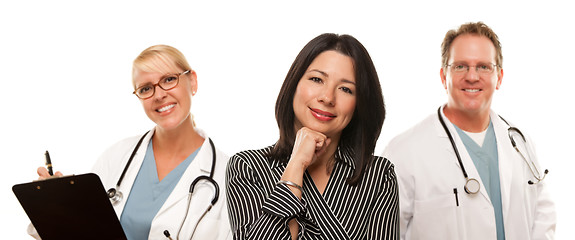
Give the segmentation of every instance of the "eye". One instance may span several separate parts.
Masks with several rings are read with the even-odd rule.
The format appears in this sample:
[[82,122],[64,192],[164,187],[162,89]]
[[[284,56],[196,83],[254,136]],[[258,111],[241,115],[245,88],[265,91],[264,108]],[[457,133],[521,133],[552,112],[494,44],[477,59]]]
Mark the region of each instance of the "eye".
[[143,86],[138,89],[138,93],[141,95],[142,94],[148,93],[148,92],[152,91],[153,87],[154,86],[148,85],[144,86]]
[[321,78],[316,77],[312,77],[308,80],[310,80],[314,82],[319,83],[323,82]]
[[175,76],[169,76],[165,77],[162,81],[165,83],[171,83],[177,80],[177,77]]
[[477,68],[478,71],[489,72],[491,71],[492,67],[489,65],[478,65]]
[[454,70],[459,71],[466,70],[467,68],[467,66],[462,64],[455,64],[453,67]]
[[346,87],[340,87],[340,89],[344,92],[349,94],[353,94],[353,92],[350,88]]

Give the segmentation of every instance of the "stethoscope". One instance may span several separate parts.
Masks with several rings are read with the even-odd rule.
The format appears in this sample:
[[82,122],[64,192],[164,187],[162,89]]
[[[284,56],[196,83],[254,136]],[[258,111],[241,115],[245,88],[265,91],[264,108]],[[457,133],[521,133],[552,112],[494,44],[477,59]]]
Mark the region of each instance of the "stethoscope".
[[[503,118],[499,116],[509,127],[508,130],[508,135],[510,139],[511,143],[514,148],[520,155],[524,161],[528,166],[533,176],[538,182],[533,182],[532,180],[528,180],[528,184],[532,185],[541,182],[549,172],[546,168],[542,176],[530,156],[528,149],[527,149],[530,161],[528,161],[524,154],[518,149],[516,142],[513,137],[513,132],[516,132],[523,140],[525,146],[528,146],[525,138],[521,131],[517,128],[512,126]],[[443,119],[441,115],[441,107],[439,107],[437,112],[438,118],[446,133],[450,141],[453,148],[459,164],[461,168],[463,174],[466,180],[464,187],[465,192],[469,194],[476,194],[480,189],[480,184],[478,180],[474,178],[469,178],[462,161],[454,140]]]
[[[176,239],[178,239],[182,228],[187,218],[191,201],[191,199],[196,183],[202,180],[205,180],[211,183],[214,187],[214,194],[210,204],[201,216],[194,227],[190,239],[192,238],[195,232],[198,225],[206,214],[211,210],[218,200],[219,196],[219,186],[213,178],[213,174],[215,169],[216,160],[216,156],[215,147],[213,141],[208,137],[212,152],[212,161],[211,170],[209,176],[203,175],[199,176],[193,180],[190,186],[189,191],[186,212],[178,231]],[[134,157],[142,142],[145,137],[149,132],[148,131],[140,138],[133,151],[118,181],[115,188],[111,188],[106,192],[109,198],[113,205],[117,204],[123,200],[123,194],[119,189],[122,181]],[[172,239],[170,234],[168,230],[166,230],[163,233],[168,239]]]

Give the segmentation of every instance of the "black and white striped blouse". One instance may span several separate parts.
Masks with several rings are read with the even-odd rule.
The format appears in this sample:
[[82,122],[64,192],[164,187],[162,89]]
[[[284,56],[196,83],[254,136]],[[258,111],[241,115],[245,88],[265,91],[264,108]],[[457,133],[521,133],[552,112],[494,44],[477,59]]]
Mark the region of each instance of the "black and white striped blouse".
[[336,163],[323,195],[320,194],[307,171],[304,173],[302,198],[300,201],[284,184],[276,185],[288,164],[266,158],[272,146],[258,150],[250,150],[238,153],[230,159],[226,173],[226,182],[227,200],[234,239],[291,239],[288,223],[292,218],[296,218],[300,227],[298,239],[399,239],[398,190],[396,176],[391,163],[382,157],[375,157],[372,166],[368,167],[361,181],[355,186],[349,185],[346,181],[353,173],[355,166],[351,156],[338,150],[336,154]]

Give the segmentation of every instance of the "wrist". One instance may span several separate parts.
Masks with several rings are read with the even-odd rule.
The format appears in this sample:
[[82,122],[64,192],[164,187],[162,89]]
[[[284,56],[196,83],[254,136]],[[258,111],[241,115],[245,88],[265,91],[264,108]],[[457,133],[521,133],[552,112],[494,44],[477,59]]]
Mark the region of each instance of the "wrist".
[[289,160],[288,164],[287,164],[286,168],[292,169],[295,171],[300,171],[303,173],[307,168],[311,160],[307,160],[297,155],[292,155]]
[[300,186],[303,180],[303,176],[306,169],[305,166],[299,163],[294,162],[290,161],[287,165],[281,177],[281,180],[284,180],[293,182],[299,184]]
[[278,185],[282,184],[287,186],[293,189],[297,189],[298,190],[302,193],[303,193],[303,187],[300,185],[296,183],[286,180],[281,180],[277,182],[276,185]]

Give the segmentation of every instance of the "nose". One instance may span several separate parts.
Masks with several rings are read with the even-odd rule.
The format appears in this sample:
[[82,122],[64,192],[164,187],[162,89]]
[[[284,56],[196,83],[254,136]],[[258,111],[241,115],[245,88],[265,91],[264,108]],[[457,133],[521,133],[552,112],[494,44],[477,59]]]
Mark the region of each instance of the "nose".
[[466,80],[472,81],[476,81],[479,80],[479,74],[476,69],[476,67],[469,67],[469,68],[465,75]]
[[156,100],[160,100],[166,97],[167,95],[167,91],[162,89],[159,85],[155,85],[154,88],[154,93],[153,98]]
[[327,105],[334,106],[335,102],[335,97],[334,90],[330,88],[326,87],[321,93],[319,97],[318,96],[318,101],[322,103]]

